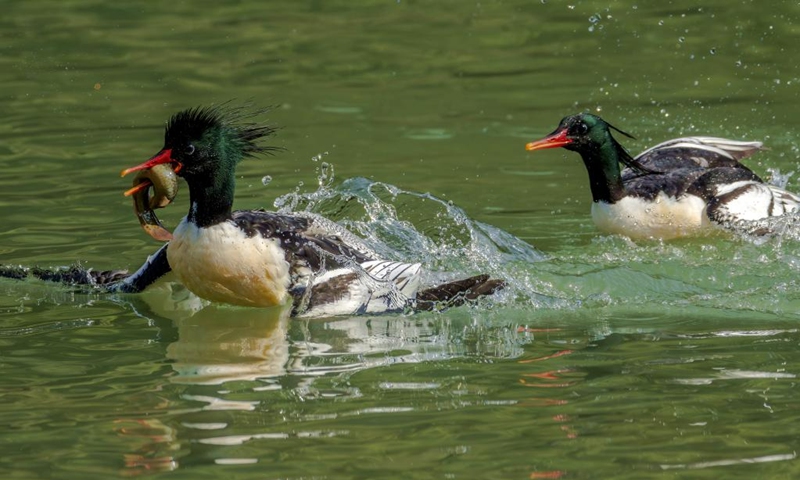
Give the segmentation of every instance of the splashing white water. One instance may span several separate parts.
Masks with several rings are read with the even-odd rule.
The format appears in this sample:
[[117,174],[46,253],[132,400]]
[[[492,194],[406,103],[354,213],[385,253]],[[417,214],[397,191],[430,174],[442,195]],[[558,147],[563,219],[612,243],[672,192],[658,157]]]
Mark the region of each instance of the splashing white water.
[[334,185],[333,166],[323,161],[318,170],[318,188],[311,192],[301,192],[299,188],[276,199],[274,206],[282,213],[320,215],[343,227],[368,249],[383,259],[411,263],[422,263],[425,271],[423,284],[430,285],[470,275],[485,274],[504,280],[508,285],[501,294],[495,296],[495,302],[515,301],[534,306],[553,306],[554,299],[537,293],[538,287],[531,264],[544,260],[545,256],[527,243],[500,229],[471,219],[461,208],[430,194],[407,191],[389,184],[356,177]]

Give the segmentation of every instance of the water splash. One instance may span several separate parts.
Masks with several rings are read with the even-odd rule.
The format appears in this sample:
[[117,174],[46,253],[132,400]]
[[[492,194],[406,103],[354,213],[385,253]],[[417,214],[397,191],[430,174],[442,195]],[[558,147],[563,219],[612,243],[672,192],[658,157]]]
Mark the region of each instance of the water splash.
[[430,285],[470,275],[485,274],[505,280],[508,287],[494,300],[503,303],[513,301],[537,307],[554,305],[562,301],[540,293],[542,286],[535,278],[535,270],[529,266],[545,259],[544,255],[525,242],[502,230],[472,219],[460,208],[431,194],[407,191],[390,184],[356,177],[334,185],[333,167],[323,162],[318,171],[318,189],[305,193],[297,189],[276,199],[274,205],[282,213],[318,215],[334,222],[351,232],[364,247],[382,259],[424,264],[423,285]]
[[781,173],[780,169],[776,168],[768,168],[767,170],[769,174],[769,183],[780,188],[786,189],[789,181],[795,172],[791,171],[784,174]]
[[318,172],[318,183],[319,187],[330,187],[333,181],[334,177],[334,169],[333,165],[326,162],[322,162],[319,167]]
[[800,242],[800,214],[796,213],[789,214],[750,221],[738,221],[727,224],[726,227],[745,240],[757,245],[763,245],[769,243],[774,243],[778,248],[785,241]]
[[[785,241],[800,242],[800,213],[794,212],[779,216],[750,221],[735,221],[724,226],[744,239],[757,245],[761,245],[772,242],[778,247]],[[768,184],[787,190],[789,181],[795,172],[791,171],[784,174],[778,168],[768,168],[769,175]]]

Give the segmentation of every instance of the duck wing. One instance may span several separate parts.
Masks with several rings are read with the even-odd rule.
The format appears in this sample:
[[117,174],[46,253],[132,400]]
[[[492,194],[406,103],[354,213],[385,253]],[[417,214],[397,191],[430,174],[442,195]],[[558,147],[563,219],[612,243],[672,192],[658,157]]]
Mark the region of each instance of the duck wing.
[[295,288],[295,303],[293,314],[305,317],[368,314],[399,312],[412,307],[421,281],[421,263],[407,263],[379,260],[371,260],[349,268],[343,268],[326,271],[312,278],[308,288]]
[[716,137],[684,137],[665,141],[644,151],[635,158],[637,162],[651,170],[660,171],[667,171],[679,168],[712,168],[723,167],[748,169],[739,161],[763,149],[763,143],[755,141],[739,141]]
[[74,286],[85,286],[110,292],[133,293],[139,293],[171,271],[166,255],[167,243],[152,255],[148,257],[144,264],[133,274],[128,274],[128,270],[110,270],[100,271],[78,265],[74,265],[64,268],[44,268],[0,265],[0,277],[10,278],[21,280],[31,277],[46,281],[54,282]]
[[420,310],[438,310],[461,305],[469,301],[475,300],[482,296],[491,295],[505,287],[505,282],[501,280],[492,278],[488,275],[478,275],[464,279],[458,280],[428,288],[419,292],[416,298],[416,307]]
[[299,215],[291,215],[261,210],[233,211],[233,222],[249,236],[259,235],[263,237],[277,240],[292,270],[309,269],[313,272],[328,269],[344,267],[354,263],[360,263],[374,259],[374,252],[359,239],[341,227],[333,229],[331,224],[337,225],[321,217],[309,214]]
[[683,137],[663,142],[643,152],[636,157],[635,161],[646,169],[644,173],[626,167],[621,174],[623,183],[628,191],[648,200],[653,200],[660,192],[675,198],[687,193],[699,196],[711,202],[718,194],[718,186],[742,181],[763,182],[760,178],[739,161],[762,149],[762,142],[738,141],[715,137]]

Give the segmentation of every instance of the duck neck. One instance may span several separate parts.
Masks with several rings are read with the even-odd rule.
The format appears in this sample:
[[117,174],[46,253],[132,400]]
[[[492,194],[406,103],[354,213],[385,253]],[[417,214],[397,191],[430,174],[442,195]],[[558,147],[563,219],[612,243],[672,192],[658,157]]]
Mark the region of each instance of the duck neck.
[[624,190],[621,177],[620,160],[616,145],[608,141],[598,145],[593,145],[588,149],[580,152],[582,158],[588,171],[593,201],[598,202],[615,203],[623,198]]
[[232,169],[228,172],[215,175],[206,182],[198,179],[188,180],[190,193],[190,208],[187,219],[200,227],[209,227],[226,221],[232,218],[232,209],[235,187],[234,171]]

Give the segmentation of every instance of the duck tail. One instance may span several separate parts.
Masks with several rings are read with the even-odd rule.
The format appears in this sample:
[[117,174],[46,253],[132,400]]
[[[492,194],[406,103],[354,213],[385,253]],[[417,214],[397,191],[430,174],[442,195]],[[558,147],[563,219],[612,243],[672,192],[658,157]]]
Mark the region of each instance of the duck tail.
[[493,279],[484,274],[439,285],[419,291],[416,297],[416,309],[425,311],[440,310],[461,305],[469,301],[473,301],[482,296],[491,295],[505,287],[505,281],[497,279]]

